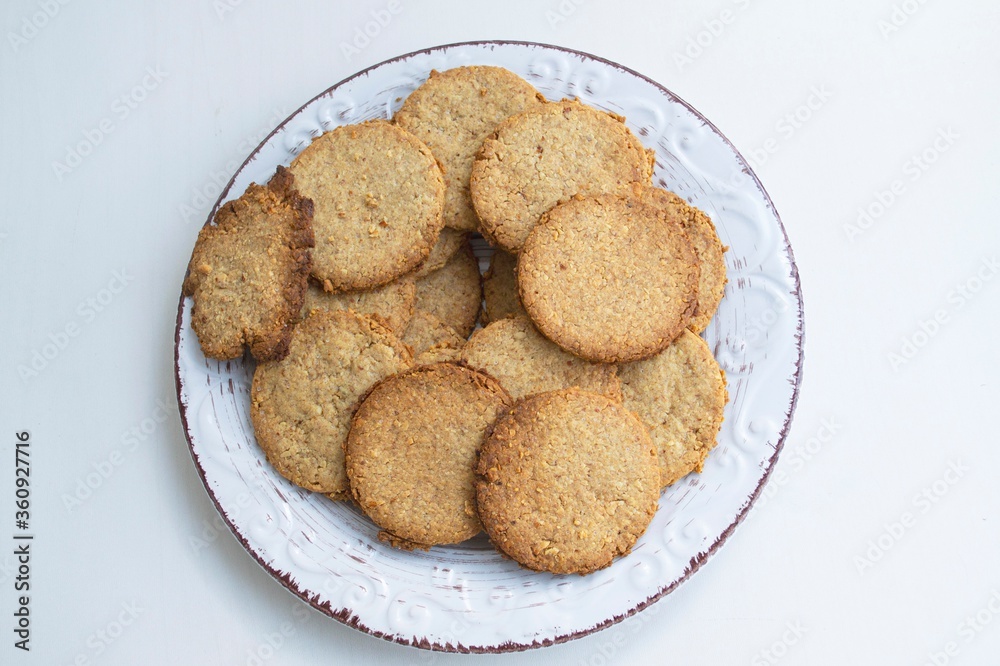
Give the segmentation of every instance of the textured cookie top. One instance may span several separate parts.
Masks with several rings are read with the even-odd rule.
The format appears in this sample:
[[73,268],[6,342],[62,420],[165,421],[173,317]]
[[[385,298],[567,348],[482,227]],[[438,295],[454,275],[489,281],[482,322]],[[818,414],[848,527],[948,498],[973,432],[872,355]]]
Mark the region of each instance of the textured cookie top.
[[[433,353],[426,358],[433,358],[437,360],[452,360],[465,343],[465,338],[461,336],[451,327],[432,314],[422,311],[416,311],[401,340],[411,348],[416,362],[421,363],[426,362],[424,355],[433,349]],[[450,354],[444,350],[450,350],[455,353]]]
[[645,427],[627,409],[603,396],[574,389],[541,394],[520,401],[498,421],[483,446],[477,464],[477,503],[482,524],[498,549],[528,568],[556,573],[588,573],[610,565],[614,557],[627,553],[647,527],[656,510],[660,487],[656,454]]
[[347,292],[327,292],[313,282],[309,285],[302,310],[303,318],[311,309],[318,308],[328,310],[352,310],[359,314],[377,317],[391,330],[398,335],[406,329],[413,315],[416,292],[415,278],[411,275],[406,275],[396,280],[371,290]]
[[563,348],[588,360],[610,362],[638,360],[659,352],[685,329],[695,308],[699,272],[697,258],[680,222],[660,209],[625,196],[605,195],[598,197],[576,198],[549,211],[530,235],[519,258],[517,274],[521,300],[530,317],[542,333]]
[[293,175],[280,166],[266,188],[252,183],[241,197],[222,206],[215,216],[214,223],[201,228],[190,262],[182,293],[193,297],[192,324],[205,356],[223,360],[242,356],[245,343],[257,360],[279,359],[286,354],[293,324],[302,305],[310,266],[310,249],[314,242],[312,226],[313,203],[296,192]]
[[483,277],[484,309],[482,315],[482,320],[484,324],[520,314],[526,314],[519,298],[516,277],[516,267],[517,257],[502,250],[496,250],[491,257],[488,269]]
[[648,428],[658,453],[662,485],[666,487],[692,471],[701,471],[704,460],[716,443],[728,397],[725,376],[704,340],[689,330],[683,332],[670,346],[652,358],[619,366],[625,407],[635,412]]
[[379,537],[401,547],[409,548],[461,542],[477,534],[482,529],[474,507],[474,461],[487,429],[510,402],[510,398],[497,382],[478,372],[449,363],[417,367],[409,372],[389,378],[375,386],[355,413],[346,447],[346,464],[352,494],[364,512],[386,532]]
[[556,103],[547,103],[504,121],[484,143],[473,166],[471,178],[471,194],[482,232],[493,244],[513,253],[517,253],[542,214],[555,205],[576,194],[589,195],[626,191],[633,182],[649,183],[652,175],[653,156],[624,125],[623,118],[602,112],[575,101],[566,100]]
[[418,278],[423,277],[444,267],[453,256],[467,244],[469,234],[446,227],[442,229],[437,242],[431,250],[427,259],[411,274]]
[[475,332],[460,352],[459,359],[471,367],[478,369],[497,379],[513,398],[517,399],[533,394],[574,387],[605,395],[616,400],[621,401],[621,385],[615,365],[591,363],[566,352],[540,334],[524,316],[496,321]]
[[441,72],[432,71],[427,81],[409,95],[394,117],[394,122],[411,132],[426,144],[444,167],[446,194],[444,213],[445,224],[458,230],[471,231],[478,227],[469,192],[470,176],[475,155],[487,137],[500,122],[511,116],[540,105],[542,98],[529,83],[506,69],[490,66],[465,66]]
[[689,204],[673,192],[654,187],[635,184],[633,188],[633,194],[645,202],[664,209],[681,221],[698,257],[700,265],[700,274],[697,297],[697,306],[688,328],[699,334],[706,328],[717,310],[722,299],[726,282],[726,267],[723,255],[726,249],[722,244],[712,221],[704,212]]
[[353,410],[372,385],[390,375],[409,369],[412,361],[410,352],[389,330],[373,319],[347,311],[314,310],[295,327],[288,356],[283,361],[262,363],[256,368],[251,389],[251,416],[257,441],[276,470],[297,485],[336,497],[347,497],[348,485],[344,467],[344,447]]
[[470,247],[467,245],[454,255],[443,268],[417,280],[416,310],[432,314],[458,332],[463,338],[467,337],[475,327],[482,301],[482,288],[478,262],[473,255]]
[[314,225],[316,245],[313,255],[312,274],[330,290],[340,291],[368,289],[382,285],[413,269],[426,258],[437,240],[443,224],[444,180],[439,166],[428,148],[412,135],[387,121],[373,120],[364,123],[339,127],[318,137],[289,165],[303,194],[313,199],[315,206]]

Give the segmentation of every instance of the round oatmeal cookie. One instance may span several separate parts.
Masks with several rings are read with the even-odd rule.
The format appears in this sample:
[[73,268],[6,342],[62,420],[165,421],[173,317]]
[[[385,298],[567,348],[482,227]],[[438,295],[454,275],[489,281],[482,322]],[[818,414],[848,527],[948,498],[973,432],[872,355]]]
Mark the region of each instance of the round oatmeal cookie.
[[519,298],[516,277],[516,256],[500,250],[496,250],[491,257],[488,269],[483,277],[484,307],[481,319],[484,324],[520,314],[526,314]]
[[492,66],[464,66],[442,72],[432,71],[428,80],[410,94],[394,117],[394,122],[414,134],[428,146],[443,166],[446,188],[444,215],[446,225],[462,231],[473,231],[478,227],[469,192],[470,175],[475,154],[500,122],[511,116],[540,105],[543,98],[528,82],[506,69]]
[[468,234],[446,227],[442,230],[437,242],[432,249],[428,257],[412,274],[418,278],[423,277],[443,267],[468,241]]
[[589,573],[610,565],[614,557],[627,553],[646,529],[657,508],[660,487],[656,453],[646,429],[630,411],[606,397],[574,388],[540,394],[524,399],[499,418],[482,447],[476,467],[476,496],[480,520],[496,548],[527,568],[555,573]]
[[[423,356],[429,352],[434,351],[428,358],[433,358],[437,360],[452,360],[467,341],[450,326],[446,324],[434,315],[427,312],[417,311],[405,331],[401,339],[403,343],[410,347],[417,363],[424,363],[428,362]],[[454,353],[449,355],[445,350],[449,350]]]
[[467,243],[443,268],[417,280],[417,288],[415,310],[430,313],[457,331],[463,338],[467,338],[474,328],[477,321],[482,300],[482,288],[478,262],[472,253],[471,249]]
[[521,301],[534,324],[547,337],[570,352],[588,360],[604,362],[634,361],[651,356],[663,349],[687,327],[695,307],[699,271],[697,257],[680,222],[658,208],[626,196],[604,195],[597,197],[578,197],[550,210],[531,233],[519,257],[517,275]]
[[373,290],[346,292],[328,292],[314,282],[310,283],[302,310],[302,318],[315,308],[327,310],[352,310],[359,314],[377,317],[391,330],[398,335],[406,329],[413,315],[416,292],[415,278],[411,275],[406,275],[396,280]]
[[498,382],[479,372],[450,363],[422,366],[380,382],[371,390],[354,415],[346,445],[346,467],[352,495],[365,513],[384,531],[379,537],[398,547],[412,549],[461,542],[482,531],[475,509],[474,462],[487,429],[512,401]]
[[687,329],[670,346],[652,358],[619,366],[625,407],[635,412],[648,428],[658,453],[661,485],[665,488],[693,471],[701,471],[704,460],[716,443],[728,397],[725,375],[714,358],[706,341]]
[[484,372],[497,379],[513,398],[518,399],[530,395],[559,389],[575,387],[601,394],[620,402],[622,398],[621,385],[615,365],[589,362],[566,352],[539,333],[524,315],[496,321],[476,331],[462,349],[458,357],[464,364]]
[[494,245],[516,254],[543,213],[576,194],[589,195],[627,191],[632,182],[649,183],[652,177],[653,157],[624,124],[624,118],[603,112],[575,101],[549,102],[502,122],[483,145],[472,168],[471,195],[483,235]]
[[251,417],[257,441],[276,470],[295,484],[310,490],[326,493],[335,499],[348,498],[348,484],[344,466],[344,445],[355,406],[372,385],[390,375],[409,369],[413,363],[410,351],[386,328],[374,319],[346,311],[314,310],[294,328],[288,356],[282,361],[261,363],[256,367],[251,390]]
[[385,284],[412,270],[428,257],[439,236],[443,224],[444,180],[440,169],[429,149],[410,133],[384,120],[371,121],[339,127],[318,137],[294,159],[289,168],[301,192],[313,200],[315,208],[313,223],[315,234],[312,274],[329,291],[366,290]]
[[680,220],[691,241],[700,263],[700,274],[697,297],[697,306],[688,327],[698,334],[706,328],[717,310],[722,299],[727,279],[725,261],[723,255],[726,250],[720,240],[715,227],[708,215],[690,204],[674,193],[660,188],[635,184],[633,188],[634,195],[644,201],[665,210]]

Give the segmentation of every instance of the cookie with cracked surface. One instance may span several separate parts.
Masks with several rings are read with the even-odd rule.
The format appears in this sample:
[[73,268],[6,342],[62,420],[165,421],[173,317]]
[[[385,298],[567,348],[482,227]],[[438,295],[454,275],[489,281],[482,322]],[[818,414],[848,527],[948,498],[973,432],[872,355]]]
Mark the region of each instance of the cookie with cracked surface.
[[649,430],[658,453],[662,487],[666,488],[692,471],[701,471],[705,459],[716,444],[728,398],[725,375],[714,358],[706,341],[688,329],[667,348],[652,358],[619,366],[625,406],[636,413]]
[[406,329],[413,315],[416,292],[415,278],[411,275],[406,275],[396,280],[371,290],[348,292],[328,292],[314,282],[310,283],[302,310],[303,317],[314,308],[329,310],[352,310],[359,314],[378,317],[390,330],[399,335]]
[[518,261],[517,276],[521,300],[532,321],[545,336],[573,354],[598,362],[634,361],[651,356],[663,349],[687,327],[697,304],[698,259],[681,223],[665,211],[628,196],[604,195],[597,197],[578,197],[549,211],[529,235]]
[[346,467],[352,495],[365,513],[384,531],[379,538],[406,549],[461,542],[481,532],[481,525],[474,507],[474,462],[486,431],[511,400],[499,383],[484,374],[450,363],[423,366],[388,378],[373,387],[354,415],[346,445]]
[[501,319],[518,315],[526,315],[518,294],[516,275],[516,267],[517,257],[502,250],[496,250],[491,257],[488,269],[483,277],[484,309],[481,318],[484,325]]
[[688,327],[697,334],[707,327],[718,308],[723,296],[725,285],[727,281],[726,266],[723,255],[726,250],[719,238],[716,228],[707,214],[690,204],[673,192],[652,186],[633,185],[633,194],[642,200],[664,209],[681,220],[700,262],[700,274],[697,299],[697,306]]
[[444,216],[446,225],[462,231],[474,231],[478,226],[469,191],[470,176],[475,155],[485,140],[498,124],[509,117],[540,105],[543,98],[528,82],[506,69],[493,66],[464,66],[440,72],[432,71],[428,79],[408,96],[394,118],[394,122],[414,134],[428,146],[443,166],[446,189]]
[[594,195],[616,192],[627,192],[633,182],[649,183],[652,177],[653,153],[646,150],[624,123],[624,118],[603,112],[575,101],[564,100],[560,102],[550,102],[504,121],[484,143],[474,162],[470,184],[473,204],[480,219],[480,230],[494,245],[516,254],[544,212],[575,195]]
[[555,573],[589,573],[610,565],[615,557],[626,554],[647,528],[657,508],[660,486],[656,452],[645,427],[623,405],[599,395],[573,388],[535,395],[522,400],[498,419],[480,452],[476,468],[476,497],[480,519],[493,544],[501,551],[527,568]]
[[593,363],[570,354],[540,334],[525,316],[500,319],[475,332],[459,353],[459,358],[464,364],[482,371],[497,379],[513,398],[518,399],[533,394],[574,387],[601,394],[620,402],[622,398],[622,389],[615,365]]
[[474,328],[477,321],[482,300],[482,288],[478,262],[467,243],[443,268],[417,280],[416,310],[430,313],[457,331],[463,338],[467,338]]
[[349,489],[344,464],[344,447],[353,411],[362,397],[376,382],[412,367],[410,350],[377,320],[348,311],[315,310],[295,326],[288,356],[282,361],[262,363],[256,367],[251,390],[251,418],[257,440],[272,465],[284,477],[303,488],[328,494],[335,499],[347,499]]
[[296,190],[293,175],[281,166],[266,187],[252,183],[242,196],[223,205],[216,214],[213,223],[201,228],[195,245],[183,286],[183,295],[193,297],[192,324],[205,357],[223,360],[242,356],[245,344],[257,360],[279,359],[286,355],[293,326],[303,302],[310,266],[310,249],[314,243],[312,224],[313,204]]
[[428,258],[411,274],[418,278],[423,277],[444,267],[447,263],[468,241],[468,234],[446,227],[442,230],[437,242],[431,250]]
[[371,121],[339,127],[318,137],[294,159],[289,167],[303,195],[313,199],[315,206],[314,224],[316,243],[311,274],[329,291],[365,290],[383,285],[414,269],[427,258],[443,227],[444,179],[438,164],[428,148],[410,133],[384,120]]
[[455,359],[466,340],[451,327],[432,314],[422,311],[416,311],[409,325],[402,336],[402,342],[410,347],[417,363],[427,363]]

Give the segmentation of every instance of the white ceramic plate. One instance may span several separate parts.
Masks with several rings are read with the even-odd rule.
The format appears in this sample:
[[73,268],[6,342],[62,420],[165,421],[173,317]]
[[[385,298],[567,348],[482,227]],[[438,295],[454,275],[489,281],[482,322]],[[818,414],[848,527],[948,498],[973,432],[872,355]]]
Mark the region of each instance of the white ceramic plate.
[[608,568],[585,577],[548,575],[527,571],[498,555],[482,535],[461,545],[416,552],[399,551],[377,541],[377,528],[348,503],[336,503],[291,485],[271,468],[254,440],[248,412],[253,363],[248,358],[224,363],[204,359],[190,325],[191,299],[180,299],[175,352],[179,404],[193,458],[210,496],[241,543],[258,562],[293,593],[325,613],[353,627],[393,641],[433,649],[482,652],[518,650],[569,640],[620,621],[670,592],[716,551],[746,514],[777,459],[794,410],[802,357],[802,310],[797,273],[784,230],[768,196],[734,147],[706,119],[660,85],[622,66],[585,54],[540,44],[481,42],[444,46],[395,58],[352,76],[307,103],[267,137],[241,167],[213,209],[243,193],[251,182],[266,183],[278,164],[287,165],[316,136],[339,125],[390,116],[430,72],[470,64],[501,65],[523,76],[550,99],[577,97],[588,104],[627,116],[627,125],[658,154],[654,182],[680,194],[712,216],[727,251],[729,282],[719,312],[704,335],[728,376],[730,397],[719,441],[700,474],[690,475],[663,493],[658,513],[631,553]]

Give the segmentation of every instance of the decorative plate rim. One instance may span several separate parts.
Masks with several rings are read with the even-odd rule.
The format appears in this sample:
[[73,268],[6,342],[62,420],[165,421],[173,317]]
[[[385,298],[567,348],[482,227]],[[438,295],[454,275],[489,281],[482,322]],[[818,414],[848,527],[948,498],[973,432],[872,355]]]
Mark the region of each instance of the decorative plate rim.
[[223,189],[202,226],[209,224],[228,195],[234,183],[247,166],[255,160],[262,147],[307,107],[347,83],[364,76],[382,66],[417,56],[460,47],[504,46],[511,45],[549,49],[596,61],[644,81],[684,107],[701,121],[732,150],[742,165],[744,174],[750,177],[776,221],[781,234],[781,243],[786,254],[797,307],[796,316],[794,378],[790,402],[767,465],[756,487],[730,524],[724,529],[710,546],[690,559],[681,576],[625,613],[612,616],[588,629],[562,634],[550,639],[521,643],[510,641],[495,645],[474,646],[432,643],[426,639],[410,639],[369,628],[346,608],[335,613],[329,602],[319,603],[319,594],[311,595],[294,584],[289,573],[281,573],[266,563],[236,527],[210,485],[191,439],[187,407],[182,398],[182,383],[180,371],[180,350],[182,322],[186,297],[181,292],[176,318],[174,340],[174,374],[177,402],[185,438],[196,470],[213,504],[228,528],[255,562],[291,593],[320,612],[352,628],[393,643],[435,651],[458,653],[503,653],[530,650],[566,642],[601,631],[634,615],[670,593],[687,580],[716,553],[748,515],[770,477],[788,436],[799,396],[804,358],[804,308],[800,277],[786,229],[768,193],[739,150],[714,124],[687,102],[658,82],[628,67],[588,52],[540,42],[513,40],[474,40],[443,44],[398,55],[367,67],[341,80],[308,100],[277,125],[248,155]]

